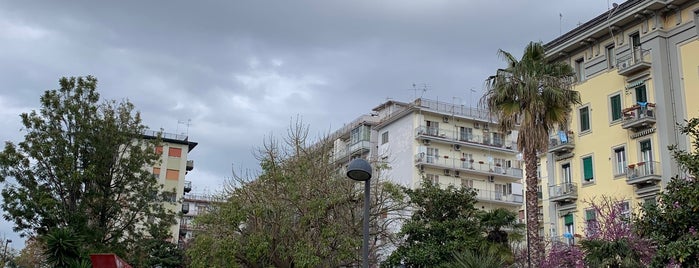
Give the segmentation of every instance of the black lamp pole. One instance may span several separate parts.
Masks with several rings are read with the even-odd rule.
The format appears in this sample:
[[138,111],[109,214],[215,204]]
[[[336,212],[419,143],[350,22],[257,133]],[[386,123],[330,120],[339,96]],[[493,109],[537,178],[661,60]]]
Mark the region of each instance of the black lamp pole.
[[367,268],[369,267],[369,229],[370,196],[370,180],[372,176],[372,169],[370,165],[365,159],[358,158],[351,161],[348,167],[347,176],[351,179],[357,181],[364,181],[364,189],[363,234],[363,245],[362,247],[363,263],[362,267]]

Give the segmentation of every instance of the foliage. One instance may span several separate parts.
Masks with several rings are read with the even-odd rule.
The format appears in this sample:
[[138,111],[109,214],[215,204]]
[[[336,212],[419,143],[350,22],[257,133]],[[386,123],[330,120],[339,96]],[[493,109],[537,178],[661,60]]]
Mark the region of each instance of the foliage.
[[[339,167],[333,164],[331,156],[332,142],[324,139],[311,145],[306,145],[308,128],[298,121],[290,127],[287,137],[281,142],[271,138],[266,141],[259,155],[262,171],[256,179],[235,176],[229,183],[225,196],[227,202],[216,203],[210,212],[196,219],[195,223],[201,231],[196,234],[187,251],[192,267],[326,267],[357,266],[361,261],[360,250],[362,242],[363,187],[338,172]],[[371,181],[371,190],[370,241],[371,263],[376,264],[382,252],[386,252],[391,246],[390,242],[395,239],[391,229],[402,216],[405,206],[403,194],[397,186],[381,180],[381,176],[375,176]]]
[[[491,242],[508,246],[513,239],[510,238],[519,239],[519,231],[524,228],[524,224],[518,223],[517,214],[509,210],[502,208],[497,208],[490,211],[484,212],[482,216],[480,216],[481,225],[486,233],[486,239]],[[508,228],[514,230],[510,232],[504,231],[503,228]]]
[[699,227],[699,182],[696,178],[699,174],[699,118],[693,118],[680,127],[681,133],[689,136],[692,146],[692,152],[685,151],[676,146],[669,146],[675,159],[681,168],[686,174],[671,178],[663,192],[659,194],[657,203],[646,203],[642,209],[641,217],[638,221],[639,229],[642,235],[650,237],[657,246],[657,253],[653,259],[651,267],[663,267],[667,265],[681,267],[699,267],[699,235],[697,231]]
[[77,267],[75,266],[84,267],[80,264],[88,259],[88,256],[84,253],[80,244],[82,240],[80,237],[71,230],[66,228],[54,228],[44,238],[46,242],[46,248],[44,253],[47,257],[47,263],[53,267]]
[[38,268],[42,267],[46,261],[44,255],[43,255],[45,250],[43,244],[39,242],[36,238],[31,237],[25,241],[25,247],[22,249],[17,257],[15,257],[14,262],[18,267],[31,268]]
[[501,251],[495,247],[489,247],[488,244],[485,244],[478,249],[465,251],[453,254],[453,261],[447,264],[440,266],[446,268],[499,268],[504,267],[506,263],[501,256]]
[[559,242],[554,242],[551,247],[546,258],[542,261],[539,267],[544,268],[582,268],[586,267],[584,261],[584,253],[579,246],[575,245],[568,245],[567,243]]
[[522,57],[519,61],[510,53],[499,49],[499,55],[505,60],[507,67],[503,69],[498,69],[495,75],[489,77],[486,81],[487,90],[481,101],[498,119],[499,129],[504,132],[518,130],[518,149],[523,152],[523,157],[526,164],[526,186],[527,236],[534,246],[530,249],[535,267],[543,257],[543,245],[539,235],[539,223],[537,217],[539,210],[537,199],[537,171],[538,153],[547,151],[549,135],[555,127],[566,128],[572,105],[580,103],[579,93],[573,90],[574,72],[568,64],[561,62],[549,62],[545,57],[545,50],[542,44],[533,42],[526,46]]
[[476,202],[475,197],[475,191],[469,188],[457,188],[451,185],[443,189],[428,180],[423,180],[420,189],[404,189],[410,200],[410,205],[413,213],[409,220],[404,223],[399,234],[404,237],[404,240],[382,265],[388,267],[397,266],[402,264],[412,267],[434,267],[451,262],[452,252],[475,250],[485,240],[481,235],[479,212],[474,206]]
[[621,200],[604,196],[600,199],[596,200],[584,201],[590,207],[589,211],[594,211],[596,216],[594,221],[588,221],[586,231],[586,237],[580,241],[580,245],[585,252],[585,261],[589,266],[596,267],[647,267],[655,251],[649,240],[638,235],[633,229],[634,223],[626,212]]
[[[60,89],[46,91],[40,99],[41,110],[20,114],[25,139],[17,144],[8,141],[0,155],[0,180],[8,182],[2,193],[4,218],[14,223],[14,230],[28,236],[39,237],[51,234],[62,241],[70,241],[79,252],[113,252],[128,259],[134,252],[134,246],[139,244],[147,235],[147,228],[155,225],[166,228],[174,223],[174,213],[165,210],[158,194],[160,186],[155,178],[143,167],[153,166],[159,158],[154,149],[157,140],[142,139],[146,127],[142,125],[140,116],[129,101],[100,101],[95,77],[60,78]],[[52,256],[47,258],[65,263],[66,258],[78,255]],[[75,235],[70,237],[62,236],[70,233]]]

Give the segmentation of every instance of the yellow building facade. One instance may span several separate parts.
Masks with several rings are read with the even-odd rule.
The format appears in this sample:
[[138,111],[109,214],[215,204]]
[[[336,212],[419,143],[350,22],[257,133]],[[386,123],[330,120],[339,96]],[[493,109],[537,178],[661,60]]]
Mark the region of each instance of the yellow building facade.
[[677,131],[676,124],[693,117],[699,117],[699,106],[693,105],[699,96],[699,1],[630,0],[621,4],[546,44],[548,60],[563,61],[574,67],[578,82],[573,88],[580,92],[582,104],[574,107],[570,124],[551,134],[548,151],[540,159],[541,214],[542,234],[549,238],[573,242],[575,235],[584,236],[587,222],[596,220],[597,215],[590,209],[589,202],[605,197],[617,199],[630,214],[644,202],[654,202],[657,194],[672,176],[683,176],[667,148],[676,144],[681,148],[690,147],[688,139]]
[[[190,141],[186,135],[173,134],[162,132],[149,131],[144,134],[144,138],[154,138],[160,135],[162,139],[161,145],[156,147],[156,152],[161,155],[160,161],[154,166],[150,168],[153,174],[163,186],[162,190],[169,199],[165,204],[165,208],[178,214],[183,211],[183,198],[185,193],[191,191],[191,182],[185,180],[185,175],[194,168],[193,161],[188,159],[188,155],[199,143]],[[170,229],[172,243],[177,243],[180,235],[180,224],[183,218],[177,217],[178,224],[173,225]]]

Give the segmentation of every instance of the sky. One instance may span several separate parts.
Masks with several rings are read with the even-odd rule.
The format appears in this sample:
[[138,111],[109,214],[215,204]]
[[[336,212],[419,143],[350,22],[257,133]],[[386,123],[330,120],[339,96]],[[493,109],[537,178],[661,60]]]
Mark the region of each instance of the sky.
[[[151,128],[185,135],[200,144],[187,156],[195,162],[195,169],[187,175],[197,193],[215,192],[236,171],[259,170],[254,152],[268,136],[283,137],[289,124],[297,117],[310,126],[311,136],[319,136],[335,130],[387,100],[412,101],[416,96],[474,106],[482,92],[485,79],[505,64],[496,54],[500,48],[518,56],[529,41],[547,42],[606,11],[612,4],[607,0],[578,1],[568,0],[348,0],[116,1],[20,1],[0,0],[0,125],[0,141],[19,142],[23,136],[19,114],[39,108],[39,97],[46,90],[57,89],[59,77],[94,75],[99,81],[98,89],[103,99],[128,100],[140,111],[145,124]],[[23,248],[23,240],[12,232],[12,224],[2,221],[0,225],[0,234],[14,240],[10,247]]]

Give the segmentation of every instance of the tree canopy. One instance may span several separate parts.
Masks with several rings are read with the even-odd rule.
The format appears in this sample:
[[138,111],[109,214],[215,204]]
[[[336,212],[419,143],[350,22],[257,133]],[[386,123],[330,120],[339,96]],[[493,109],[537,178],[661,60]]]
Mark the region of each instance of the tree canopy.
[[[298,121],[289,127],[288,135],[281,141],[274,138],[266,140],[258,155],[262,169],[260,175],[250,178],[236,175],[229,183],[224,195],[225,202],[214,203],[210,211],[194,220],[198,230],[187,251],[193,267],[332,267],[355,266],[361,264],[363,187],[348,178],[332,161],[331,155],[332,143],[324,140],[310,144],[307,137],[308,128]],[[375,176],[372,180],[371,196],[370,237],[371,263],[377,263],[394,239],[391,230],[394,222],[400,219],[405,206],[400,188]]]
[[[154,149],[158,139],[143,139],[144,127],[139,113],[134,111],[134,105],[127,101],[100,101],[96,77],[82,77],[60,78],[60,89],[47,91],[40,97],[41,109],[20,115],[23,126],[24,139],[18,143],[6,142],[4,150],[0,154],[0,180],[6,182],[6,187],[2,190],[4,218],[14,224],[14,230],[31,237],[43,237],[52,233],[69,237],[77,247],[76,252],[113,252],[130,259],[135,248],[149,234],[148,230],[152,228],[163,230],[174,224],[174,213],[163,208],[164,199],[159,195],[160,185],[147,168],[156,163],[159,158]],[[136,264],[140,261],[129,259]]]

